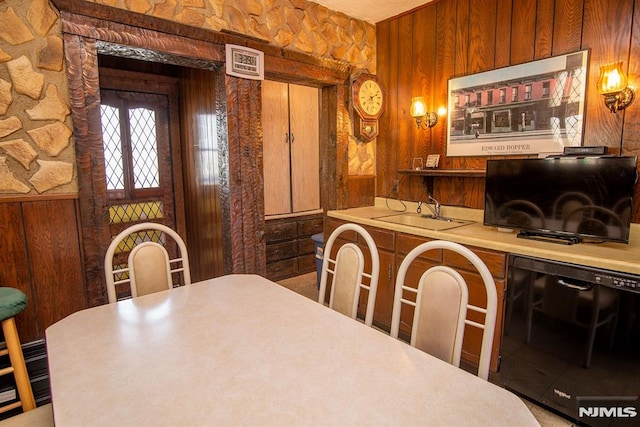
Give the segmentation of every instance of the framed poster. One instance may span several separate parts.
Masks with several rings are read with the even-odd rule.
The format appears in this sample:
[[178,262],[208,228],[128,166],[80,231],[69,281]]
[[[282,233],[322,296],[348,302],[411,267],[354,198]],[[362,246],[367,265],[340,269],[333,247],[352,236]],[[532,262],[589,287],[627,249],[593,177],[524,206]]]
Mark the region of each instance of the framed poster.
[[475,156],[562,153],[565,146],[581,146],[584,116],[589,50],[577,52],[467,76],[450,79],[448,83],[448,111],[447,156]]

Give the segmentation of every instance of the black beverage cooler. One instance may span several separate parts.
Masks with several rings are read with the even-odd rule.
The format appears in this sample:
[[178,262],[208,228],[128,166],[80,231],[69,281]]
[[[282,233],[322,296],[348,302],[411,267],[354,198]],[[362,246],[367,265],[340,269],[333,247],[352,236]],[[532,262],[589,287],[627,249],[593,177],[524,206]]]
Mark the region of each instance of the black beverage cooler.
[[640,286],[640,276],[528,257],[512,255],[509,262],[503,341],[498,381],[508,389],[581,425],[596,426],[640,426]]

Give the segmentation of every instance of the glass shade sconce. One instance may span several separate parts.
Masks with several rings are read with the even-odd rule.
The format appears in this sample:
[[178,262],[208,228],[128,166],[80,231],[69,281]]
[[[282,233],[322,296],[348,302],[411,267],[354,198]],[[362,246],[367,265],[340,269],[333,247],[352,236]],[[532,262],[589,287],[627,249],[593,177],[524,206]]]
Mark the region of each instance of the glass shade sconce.
[[423,97],[414,97],[412,99],[410,111],[411,116],[415,119],[417,128],[423,129],[427,129],[431,128],[437,124],[438,118],[436,112],[428,112],[426,109],[426,105]]
[[633,90],[627,86],[627,77],[622,69],[622,62],[604,65],[600,67],[600,75],[597,82],[597,88],[599,93],[603,95],[605,104],[612,114],[620,110],[624,109],[632,103],[635,95]]

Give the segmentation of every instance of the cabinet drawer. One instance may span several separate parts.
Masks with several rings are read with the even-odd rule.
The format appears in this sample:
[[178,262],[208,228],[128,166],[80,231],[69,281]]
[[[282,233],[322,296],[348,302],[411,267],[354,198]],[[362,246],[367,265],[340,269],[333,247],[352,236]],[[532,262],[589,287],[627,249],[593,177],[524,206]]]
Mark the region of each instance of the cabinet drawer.
[[[364,227],[370,234],[375,242],[378,249],[383,249],[391,251],[395,251],[395,233],[392,231],[380,229],[372,227]],[[364,238],[360,238],[358,243],[366,244]]]
[[267,262],[271,262],[296,257],[298,252],[296,242],[282,242],[284,243],[271,244],[267,245],[266,252],[266,256]]
[[[347,223],[346,221],[339,220],[331,218],[327,218],[324,230],[324,239],[325,243],[326,243],[330,235],[340,226]],[[348,241],[355,242],[356,240],[356,233],[353,231],[347,231],[340,234],[340,238]]]
[[316,260],[314,254],[309,254],[311,255],[306,255],[298,257],[298,274],[308,273],[316,270]]
[[[367,226],[363,226],[369,233],[373,239],[378,249],[383,249],[391,251],[395,251],[395,232],[374,227]],[[337,228],[341,225],[349,223],[345,221],[328,218],[326,223],[325,232],[325,241],[327,240],[329,235]],[[357,237],[356,232],[352,231],[348,231],[340,234],[340,239],[348,241],[357,242],[363,245],[367,245],[363,237]]]
[[323,222],[322,218],[318,218],[314,219],[304,220],[298,221],[298,237],[311,236],[315,234],[323,232]]
[[265,237],[267,243],[295,239],[297,235],[297,226],[296,222],[276,222],[266,221],[265,228]]
[[310,238],[305,238],[298,240],[297,244],[298,250],[298,255],[314,254],[315,252],[315,245],[313,240],[309,237]]
[[298,262],[297,258],[293,258],[285,260],[269,263],[267,263],[267,278],[271,280],[277,280],[290,277],[297,275],[298,270],[297,267]]
[[[397,255],[403,259],[409,252],[419,245],[431,240],[423,237],[399,233],[397,240]],[[441,262],[442,260],[442,250],[438,249],[429,251],[419,257],[419,259]]]
[[[485,263],[494,278],[504,278],[506,270],[506,253],[495,252],[476,248],[469,248]],[[461,255],[450,251],[445,251],[444,258],[446,266],[447,265],[469,271],[477,271],[473,265],[465,258]]]

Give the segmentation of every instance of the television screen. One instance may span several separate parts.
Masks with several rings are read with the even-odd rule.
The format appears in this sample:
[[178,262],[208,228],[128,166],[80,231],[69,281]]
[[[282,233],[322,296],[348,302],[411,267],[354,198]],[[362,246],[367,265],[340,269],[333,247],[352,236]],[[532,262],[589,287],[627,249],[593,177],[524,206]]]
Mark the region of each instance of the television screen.
[[602,156],[598,157],[559,157],[539,159],[518,159],[488,160],[487,165],[485,192],[484,225],[521,230],[519,237],[546,239],[570,244],[582,241],[612,241],[628,243],[632,209],[632,198],[637,176],[637,157]]

